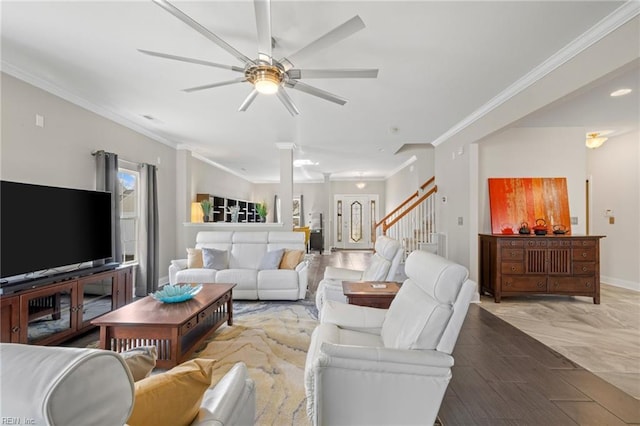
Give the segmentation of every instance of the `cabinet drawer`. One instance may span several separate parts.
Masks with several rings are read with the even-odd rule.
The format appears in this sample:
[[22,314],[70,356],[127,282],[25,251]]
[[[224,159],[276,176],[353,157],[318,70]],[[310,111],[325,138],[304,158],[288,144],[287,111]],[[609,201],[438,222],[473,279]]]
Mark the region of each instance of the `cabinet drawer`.
[[501,248],[505,249],[506,248],[517,247],[522,248],[524,245],[524,241],[519,239],[506,239],[499,242]]
[[522,274],[523,272],[523,266],[522,262],[503,262],[501,265],[501,273],[504,274]]
[[553,293],[558,292],[569,293],[573,292],[578,293],[589,293],[595,291],[595,279],[592,277],[577,278],[569,277],[562,277],[560,278],[554,278],[550,279],[549,292]]
[[198,322],[198,320],[197,316],[193,316],[195,317],[190,318],[185,324],[181,326],[180,330],[180,334],[183,335],[187,334],[191,329],[195,328]]
[[572,250],[573,258],[574,261],[595,261],[596,253],[595,248],[575,248],[575,246]]
[[578,275],[591,275],[595,274],[596,268],[596,262],[573,262],[573,274]]
[[572,246],[575,247],[595,247],[597,242],[597,241],[593,239],[580,239],[578,240],[573,240],[572,242]]
[[546,276],[517,277],[506,276],[502,277],[501,288],[503,292],[546,292]]
[[521,249],[515,248],[505,248],[507,247],[501,249],[501,257],[502,261],[517,260],[523,260],[524,258],[524,250],[520,248]]

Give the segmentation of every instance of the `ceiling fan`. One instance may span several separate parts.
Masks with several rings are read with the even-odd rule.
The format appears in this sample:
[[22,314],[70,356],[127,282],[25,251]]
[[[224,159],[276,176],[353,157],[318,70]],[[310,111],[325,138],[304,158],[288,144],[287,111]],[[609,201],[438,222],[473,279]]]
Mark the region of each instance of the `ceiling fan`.
[[258,52],[257,59],[251,59],[240,52],[166,0],[154,0],[152,1],[241,61],[243,66],[225,65],[198,59],[139,49],[142,53],[157,57],[225,69],[240,73],[241,77],[230,80],[184,89],[185,92],[193,92],[233,84],[247,82],[253,85],[253,89],[240,106],[239,111],[246,111],[258,94],[276,94],[280,100],[292,116],[298,115],[299,111],[285,90],[285,87],[304,92],[341,105],[345,104],[347,100],[334,94],[301,82],[303,79],[326,78],[377,78],[378,69],[302,69],[294,68],[294,64],[304,60],[315,53],[344,39],[365,27],[364,22],[357,15],[288,56],[277,61],[272,55],[271,13],[270,0],[254,0],[257,30]]

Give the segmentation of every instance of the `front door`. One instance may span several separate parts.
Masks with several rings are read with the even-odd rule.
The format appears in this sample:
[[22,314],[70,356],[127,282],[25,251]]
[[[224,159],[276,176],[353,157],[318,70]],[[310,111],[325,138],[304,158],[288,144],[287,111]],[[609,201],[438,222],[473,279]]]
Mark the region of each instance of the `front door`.
[[378,195],[341,195],[334,195],[334,220],[335,228],[334,235],[335,247],[341,249],[369,249],[373,248],[372,232],[372,225],[376,221]]

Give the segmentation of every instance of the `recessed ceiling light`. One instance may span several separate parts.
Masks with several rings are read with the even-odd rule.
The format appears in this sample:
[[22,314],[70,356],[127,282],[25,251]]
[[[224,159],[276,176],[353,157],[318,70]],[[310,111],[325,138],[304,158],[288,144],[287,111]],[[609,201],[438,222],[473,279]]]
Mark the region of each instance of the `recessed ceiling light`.
[[298,159],[293,161],[293,166],[295,167],[299,167],[313,165],[319,165],[319,163],[318,162],[314,162],[308,159]]
[[632,92],[632,89],[627,88],[623,88],[615,91],[610,94],[610,96],[615,97],[623,96],[628,94]]

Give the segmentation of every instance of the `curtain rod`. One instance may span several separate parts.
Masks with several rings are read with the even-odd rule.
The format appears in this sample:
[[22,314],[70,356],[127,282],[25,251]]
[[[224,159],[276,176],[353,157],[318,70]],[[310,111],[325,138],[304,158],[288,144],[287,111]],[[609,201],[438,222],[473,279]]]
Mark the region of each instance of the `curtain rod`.
[[[114,155],[118,155],[118,160],[124,162],[129,163],[138,167],[140,167],[144,164],[148,164],[152,165],[154,164],[147,163],[143,163],[129,160],[121,157],[117,154]],[[90,155],[95,156],[97,155],[99,151],[92,151]],[[157,168],[155,169],[158,170],[161,168],[157,165],[153,165]],[[104,151],[102,151],[108,154],[110,154],[108,152]]]

